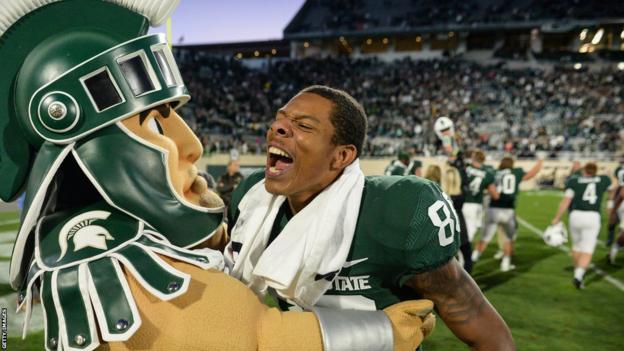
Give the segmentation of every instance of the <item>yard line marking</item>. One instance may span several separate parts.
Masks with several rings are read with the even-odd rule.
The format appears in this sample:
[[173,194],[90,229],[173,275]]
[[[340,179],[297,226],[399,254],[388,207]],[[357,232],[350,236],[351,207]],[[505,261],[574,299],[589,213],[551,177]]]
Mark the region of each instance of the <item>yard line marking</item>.
[[10,220],[0,221],[0,226],[5,225],[15,224],[20,223],[20,220],[18,219],[12,219]]
[[[594,270],[596,274],[597,274],[605,279],[608,282],[623,292],[624,292],[624,283],[618,279],[611,276],[610,275],[594,265],[595,264],[591,263],[588,268]],[[528,229],[532,232],[540,237],[543,237],[543,231],[533,225],[520,217],[516,217],[517,221]],[[558,248],[562,251],[567,253],[571,250],[566,246],[559,246]]]

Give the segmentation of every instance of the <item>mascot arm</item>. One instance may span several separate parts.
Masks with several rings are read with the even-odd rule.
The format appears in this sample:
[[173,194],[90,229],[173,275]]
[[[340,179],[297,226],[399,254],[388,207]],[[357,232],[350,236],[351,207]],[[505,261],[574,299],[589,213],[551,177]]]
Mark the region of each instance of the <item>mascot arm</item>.
[[[430,305],[411,305],[402,303],[384,311],[346,311],[282,312],[264,305],[253,292],[240,282],[217,270],[206,270],[180,262],[163,258],[175,268],[193,276],[186,293],[170,301],[162,301],[147,292],[134,277],[126,272],[126,277],[141,316],[141,326],[128,341],[104,343],[101,349],[120,350],[151,349],[218,350],[272,350],[335,351],[340,350],[367,349],[366,345],[384,345],[373,349],[402,351],[413,350],[412,345],[417,345],[428,332],[423,326],[424,317],[431,309]],[[358,344],[336,343],[341,340],[357,340]],[[330,320],[339,321],[341,325],[331,324]],[[382,341],[378,340],[380,335],[385,335]],[[416,330],[415,334],[406,330]],[[369,331],[367,336],[362,330]]]

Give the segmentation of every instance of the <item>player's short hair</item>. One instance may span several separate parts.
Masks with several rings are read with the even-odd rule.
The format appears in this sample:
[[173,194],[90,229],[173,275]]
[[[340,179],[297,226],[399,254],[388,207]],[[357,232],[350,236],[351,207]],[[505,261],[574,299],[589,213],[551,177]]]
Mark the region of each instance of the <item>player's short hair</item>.
[[589,162],[585,164],[584,169],[585,173],[586,173],[590,176],[595,176],[597,173],[598,168],[597,167],[596,163],[592,162]]
[[358,158],[362,151],[367,132],[367,116],[362,106],[350,95],[344,91],[326,86],[320,85],[313,85],[300,91],[300,93],[310,93],[318,95],[329,100],[333,103],[330,119],[335,131],[332,141],[335,145],[355,145]]
[[477,149],[473,151],[472,156],[473,161],[475,161],[482,164],[485,160],[485,153],[482,151]]
[[425,178],[434,182],[438,184],[441,184],[441,168],[437,165],[429,165],[427,168],[425,175]]
[[506,156],[501,159],[501,161],[499,167],[500,170],[513,168],[514,164],[514,161],[512,157]]

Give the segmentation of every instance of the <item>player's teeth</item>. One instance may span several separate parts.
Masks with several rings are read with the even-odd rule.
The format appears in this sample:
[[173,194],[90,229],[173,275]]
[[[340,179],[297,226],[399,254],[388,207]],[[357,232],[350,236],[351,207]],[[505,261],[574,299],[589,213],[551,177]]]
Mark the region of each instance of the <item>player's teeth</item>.
[[276,173],[278,171],[276,167],[270,167],[269,169],[271,173]]
[[286,153],[286,152],[275,147],[270,147],[269,149],[269,153],[281,156],[290,158],[290,155]]

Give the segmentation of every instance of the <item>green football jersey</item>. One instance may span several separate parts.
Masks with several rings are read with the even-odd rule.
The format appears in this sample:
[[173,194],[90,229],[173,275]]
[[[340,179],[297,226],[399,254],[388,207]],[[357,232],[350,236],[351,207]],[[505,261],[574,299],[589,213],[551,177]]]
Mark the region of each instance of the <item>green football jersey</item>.
[[[415,274],[425,272],[443,265],[453,258],[459,246],[459,222],[449,199],[435,183],[418,177],[397,177],[376,176],[366,177],[363,195],[353,240],[347,259],[343,267],[334,278],[331,287],[316,305],[329,307],[349,309],[382,309],[399,301],[416,298],[415,293],[403,285]],[[264,177],[264,172],[256,172],[245,179],[234,192],[228,214],[229,220],[229,229],[233,227],[239,215],[237,206],[246,192]],[[292,216],[286,201],[274,221],[270,242],[278,235]],[[296,308],[291,302],[279,300],[282,309]]]
[[391,164],[387,166],[384,172],[385,176],[397,175],[402,176],[406,175],[407,171],[407,166],[400,161],[399,160],[395,160],[391,162]]
[[422,168],[422,162],[418,160],[412,160],[409,165],[407,169],[407,171],[405,175],[415,175],[415,173],[418,168]]
[[466,167],[466,172],[469,190],[465,197],[465,203],[474,203],[483,204],[483,192],[490,184],[494,183],[494,174],[490,172],[483,168],[477,168],[470,165]]
[[618,167],[617,167],[614,174],[618,184],[620,187],[624,186],[624,166],[620,166]]
[[500,196],[498,200],[492,200],[489,207],[504,208],[510,208],[514,209],[516,204],[516,199],[519,192],[519,186],[525,174],[524,170],[521,168],[509,169],[497,170],[495,174],[495,180],[498,193],[499,191]]
[[566,194],[571,190],[573,194],[570,210],[593,211],[600,212],[600,208],[603,194],[607,191],[611,184],[611,181],[609,177],[605,175],[589,177],[580,176],[572,177],[566,181]]

